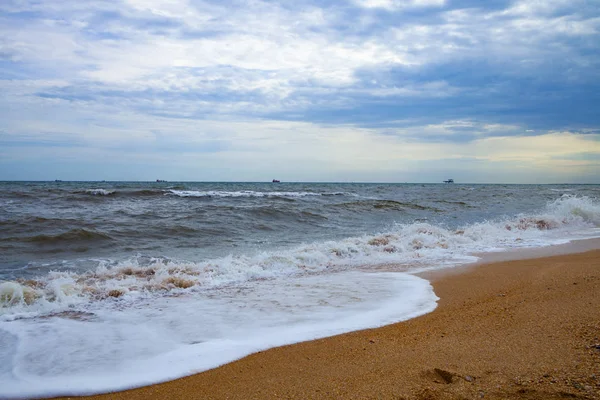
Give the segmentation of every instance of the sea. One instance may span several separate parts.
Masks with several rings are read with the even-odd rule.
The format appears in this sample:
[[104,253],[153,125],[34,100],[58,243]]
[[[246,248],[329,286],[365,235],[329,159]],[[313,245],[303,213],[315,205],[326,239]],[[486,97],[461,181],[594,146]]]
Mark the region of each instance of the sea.
[[581,239],[600,237],[600,185],[503,185],[459,184],[134,182],[0,182],[0,398],[23,398],[89,394],[126,389],[164,381],[200,372],[268,348],[406,320],[435,310],[438,299],[430,283],[418,273],[476,262],[481,253],[551,246]]

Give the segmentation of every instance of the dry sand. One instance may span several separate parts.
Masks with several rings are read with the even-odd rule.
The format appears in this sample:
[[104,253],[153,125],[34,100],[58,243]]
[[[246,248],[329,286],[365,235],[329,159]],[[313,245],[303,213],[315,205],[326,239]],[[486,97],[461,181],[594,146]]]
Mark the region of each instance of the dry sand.
[[600,399],[600,249],[584,253],[490,264],[467,269],[460,274],[441,274],[429,276],[440,299],[438,308],[430,314],[402,323],[264,351],[216,369],[175,381],[128,391],[91,397],[95,399],[258,399],[281,398],[308,399],[321,398],[362,399]]

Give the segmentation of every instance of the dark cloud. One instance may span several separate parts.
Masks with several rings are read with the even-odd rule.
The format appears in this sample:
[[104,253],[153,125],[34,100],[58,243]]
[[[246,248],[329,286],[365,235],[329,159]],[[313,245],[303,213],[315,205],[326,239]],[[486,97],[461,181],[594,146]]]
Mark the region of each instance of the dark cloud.
[[[410,119],[420,121],[428,120],[433,123],[450,119],[480,119],[498,123],[518,124],[531,129],[561,129],[600,126],[600,80],[595,79],[595,70],[586,76],[585,71],[572,82],[567,75],[573,71],[568,65],[546,65],[535,74],[531,71],[525,71],[521,76],[503,66],[484,61],[468,60],[440,64],[418,70],[406,68],[397,68],[384,71],[362,71],[357,74],[365,91],[358,94],[343,90],[323,96],[318,103],[322,105],[342,96],[346,100],[343,108],[320,108],[307,110],[302,117],[321,122],[342,123],[354,123],[365,126],[384,126],[388,120],[392,126],[396,120]],[[368,94],[369,86],[363,83],[371,81],[384,82],[387,87],[421,87],[435,81],[442,81],[455,90],[445,93],[444,87],[440,88],[442,96],[436,97],[435,90],[423,96],[398,96],[376,97]],[[286,118],[287,112],[273,114],[272,117]]]

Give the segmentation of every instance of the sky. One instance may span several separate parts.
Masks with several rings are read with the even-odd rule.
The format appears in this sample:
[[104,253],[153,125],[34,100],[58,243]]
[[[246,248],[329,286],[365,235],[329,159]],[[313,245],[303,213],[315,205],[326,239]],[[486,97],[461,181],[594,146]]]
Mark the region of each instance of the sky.
[[302,1],[94,0],[1,0],[0,5],[0,180],[100,180],[271,181],[400,182],[440,182],[451,177],[458,182],[485,183],[600,183],[600,0],[306,0]]

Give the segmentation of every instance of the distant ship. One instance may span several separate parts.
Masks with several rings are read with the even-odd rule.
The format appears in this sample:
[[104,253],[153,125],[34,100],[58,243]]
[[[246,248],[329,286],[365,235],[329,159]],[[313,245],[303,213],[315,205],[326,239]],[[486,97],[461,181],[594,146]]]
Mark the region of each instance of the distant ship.
[[157,179],[156,181],[157,183],[168,182],[166,180]]
[[273,178],[272,183],[280,183],[280,180],[274,179]]
[[454,180],[452,179],[448,179],[442,182],[446,183],[454,183]]

